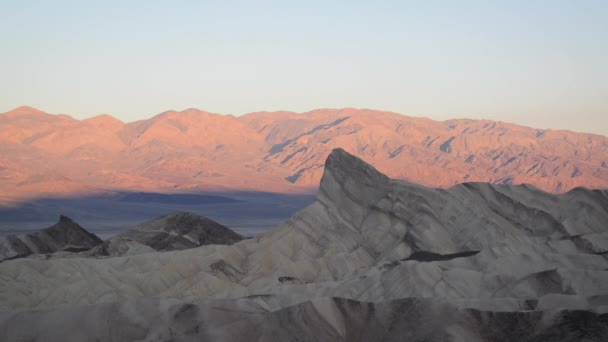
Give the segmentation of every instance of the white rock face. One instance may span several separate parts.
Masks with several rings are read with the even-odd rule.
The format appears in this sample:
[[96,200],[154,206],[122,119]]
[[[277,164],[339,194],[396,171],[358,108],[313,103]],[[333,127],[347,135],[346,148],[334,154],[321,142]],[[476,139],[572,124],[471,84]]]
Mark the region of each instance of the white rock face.
[[101,259],[76,258],[44,260],[14,260],[0,264],[0,335],[15,339],[32,337],[42,340],[244,340],[339,340],[356,341],[409,339],[434,341],[567,340],[608,340],[608,191],[577,189],[560,196],[548,194],[531,187],[465,183],[443,191],[389,179],[369,165],[339,149],[328,157],[317,201],[291,218],[288,222],[260,236],[228,246],[211,245],[187,250]]

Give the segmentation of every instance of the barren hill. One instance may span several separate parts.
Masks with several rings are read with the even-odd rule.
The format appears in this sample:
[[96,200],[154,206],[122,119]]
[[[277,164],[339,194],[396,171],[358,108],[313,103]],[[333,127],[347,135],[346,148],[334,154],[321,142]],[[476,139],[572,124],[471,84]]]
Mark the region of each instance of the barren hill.
[[338,147],[365,159],[389,176],[431,186],[447,187],[458,183],[476,181],[503,184],[527,183],[551,192],[565,192],[575,187],[608,188],[608,138],[599,135],[529,128],[507,123],[464,119],[441,122],[381,111],[357,109],[322,109],[300,114],[288,112],[257,112],[238,117],[208,113],[195,109],[165,112],[147,120],[125,123],[106,115],[79,121],[66,115],[51,115],[30,107],[22,107],[0,115],[0,188],[4,198],[32,197],[50,194],[116,190],[192,191],[201,190],[258,190],[284,192],[302,192],[315,190],[323,170],[322,165],[331,150]]
[[116,256],[131,255],[154,251],[165,251],[182,250],[212,244],[221,245],[234,243],[243,240],[242,236],[226,227],[208,218],[187,212],[175,212],[138,225],[114,236],[93,249],[82,254],[89,256]]

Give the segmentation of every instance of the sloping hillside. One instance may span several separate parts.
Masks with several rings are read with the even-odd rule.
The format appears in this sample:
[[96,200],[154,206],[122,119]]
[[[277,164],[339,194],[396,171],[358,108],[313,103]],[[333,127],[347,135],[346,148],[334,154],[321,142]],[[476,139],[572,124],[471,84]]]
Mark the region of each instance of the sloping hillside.
[[608,191],[578,188],[558,196],[527,186],[469,183],[445,189],[435,189],[391,179],[344,150],[336,149],[327,158],[317,200],[279,227],[256,237],[228,246],[204,246],[187,250],[102,259],[11,260],[0,265],[0,335],[16,340],[27,337],[52,341],[160,339],[193,340],[197,339],[266,341],[280,339],[365,341],[371,339],[400,340],[407,336],[420,341],[474,341],[522,339],[532,341],[600,341],[608,339],[608,226]]

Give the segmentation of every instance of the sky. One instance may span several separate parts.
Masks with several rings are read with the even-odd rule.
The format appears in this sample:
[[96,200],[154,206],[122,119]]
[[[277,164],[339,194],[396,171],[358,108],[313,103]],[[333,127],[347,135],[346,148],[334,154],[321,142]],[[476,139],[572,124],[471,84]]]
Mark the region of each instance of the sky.
[[106,113],[125,121],[144,119],[170,109],[196,108],[217,113],[239,115],[249,112],[283,110],[303,112],[319,108],[371,108],[442,120],[454,118],[489,119],[517,123],[538,128],[555,128],[608,135],[608,1],[513,0],[497,1],[228,1],[62,1],[0,0],[0,113],[25,104],[52,113],[65,113],[80,119]]

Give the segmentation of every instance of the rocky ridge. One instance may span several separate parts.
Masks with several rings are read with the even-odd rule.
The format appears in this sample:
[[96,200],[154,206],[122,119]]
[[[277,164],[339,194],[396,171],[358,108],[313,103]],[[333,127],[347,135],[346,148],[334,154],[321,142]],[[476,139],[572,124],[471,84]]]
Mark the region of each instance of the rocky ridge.
[[474,341],[522,339],[528,341],[600,341],[608,338],[608,191],[578,188],[558,196],[527,186],[468,183],[445,189],[435,189],[388,178],[370,165],[338,148],[327,158],[317,200],[279,227],[257,237],[227,246],[211,245],[180,251],[101,259],[14,260],[0,264],[0,334],[15,339],[29,337],[51,340],[192,340],[204,338],[216,340],[285,340],[350,341],[379,340]]
[[104,242],[100,238],[86,230],[78,224],[68,217],[62,215],[59,219],[58,223],[41,231],[29,234],[24,234],[0,236],[0,262],[12,259],[20,258],[35,254],[49,254],[57,252],[69,252],[73,253],[88,250]]
[[241,241],[243,237],[226,227],[208,218],[187,212],[175,212],[133,227],[112,237],[89,251],[81,254],[88,256],[116,256],[129,255],[159,251],[171,251],[188,249],[210,244],[227,245]]

